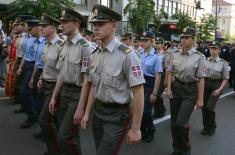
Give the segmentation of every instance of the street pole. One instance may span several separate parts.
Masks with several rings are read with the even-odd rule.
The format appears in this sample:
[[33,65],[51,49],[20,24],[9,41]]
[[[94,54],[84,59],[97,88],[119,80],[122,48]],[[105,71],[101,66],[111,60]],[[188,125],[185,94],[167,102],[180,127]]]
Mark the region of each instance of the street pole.
[[215,15],[215,20],[216,18],[215,27],[215,41],[217,39],[217,35],[216,37],[217,31],[217,23],[218,13],[217,9],[218,5],[217,4],[217,0],[214,1],[216,1],[216,5],[215,12],[216,10]]

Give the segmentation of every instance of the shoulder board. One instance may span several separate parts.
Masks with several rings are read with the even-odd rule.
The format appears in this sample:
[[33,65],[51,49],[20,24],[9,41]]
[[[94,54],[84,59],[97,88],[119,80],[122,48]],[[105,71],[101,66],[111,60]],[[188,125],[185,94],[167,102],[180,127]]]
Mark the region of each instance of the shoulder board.
[[196,50],[195,54],[196,53],[200,55],[200,56],[205,57],[205,55],[200,52]]
[[83,47],[87,47],[89,44],[86,40],[82,38],[82,39],[79,40],[79,44],[80,42]]
[[97,47],[91,54],[95,53],[99,48]]
[[220,58],[221,61],[227,64],[228,62],[225,60]]
[[123,44],[122,44],[118,46],[118,49],[127,54],[131,52],[132,50],[127,46]]
[[61,46],[63,46],[65,43],[65,41],[61,39],[56,42]]

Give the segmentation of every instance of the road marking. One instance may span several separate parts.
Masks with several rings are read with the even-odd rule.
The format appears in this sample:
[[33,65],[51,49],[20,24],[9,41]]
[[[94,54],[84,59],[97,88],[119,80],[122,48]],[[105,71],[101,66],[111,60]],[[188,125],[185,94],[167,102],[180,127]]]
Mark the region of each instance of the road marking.
[[[162,118],[154,120],[153,124],[154,122],[154,126],[155,125],[159,124],[165,121],[170,119],[172,117],[169,115],[167,115]],[[220,99],[230,95],[234,93],[235,92],[231,91],[229,92],[224,94],[220,96]]]
[[230,92],[223,94],[220,96],[220,99],[230,95],[234,93],[235,92],[231,91]]
[[11,97],[0,97],[0,100],[4,100],[11,99]]

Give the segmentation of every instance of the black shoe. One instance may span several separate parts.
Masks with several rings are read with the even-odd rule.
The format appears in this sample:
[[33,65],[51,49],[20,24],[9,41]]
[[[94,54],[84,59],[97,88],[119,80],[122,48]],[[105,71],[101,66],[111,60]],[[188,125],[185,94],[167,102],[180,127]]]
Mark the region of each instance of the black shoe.
[[166,112],[166,109],[163,109],[162,111],[153,115],[153,118],[157,119],[160,118],[164,117]]
[[201,132],[201,135],[207,135],[208,133],[208,129],[204,128],[203,128]]
[[145,139],[146,142],[149,143],[153,141],[154,137],[154,133],[152,133],[148,135]]
[[179,152],[175,152],[175,151],[170,154],[171,155],[183,155]]
[[213,135],[214,135],[216,130],[215,129],[211,129],[208,131],[208,135],[212,136]]
[[22,109],[17,109],[19,110],[14,110],[13,113],[17,114],[18,113],[22,113],[26,112]]
[[29,128],[34,125],[34,122],[26,121],[20,126],[20,129],[25,129]]
[[34,134],[33,138],[37,139],[44,138],[43,133],[41,132]]

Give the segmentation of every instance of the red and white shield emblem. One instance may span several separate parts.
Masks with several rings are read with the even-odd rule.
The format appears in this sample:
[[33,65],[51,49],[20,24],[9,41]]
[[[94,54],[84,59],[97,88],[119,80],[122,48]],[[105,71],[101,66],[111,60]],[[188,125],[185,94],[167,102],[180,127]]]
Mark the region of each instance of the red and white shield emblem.
[[141,75],[141,70],[140,66],[136,66],[132,67],[132,72],[135,77],[140,77]]
[[91,58],[87,57],[86,57],[84,58],[83,59],[83,64],[86,68],[87,67],[89,66],[91,62]]

